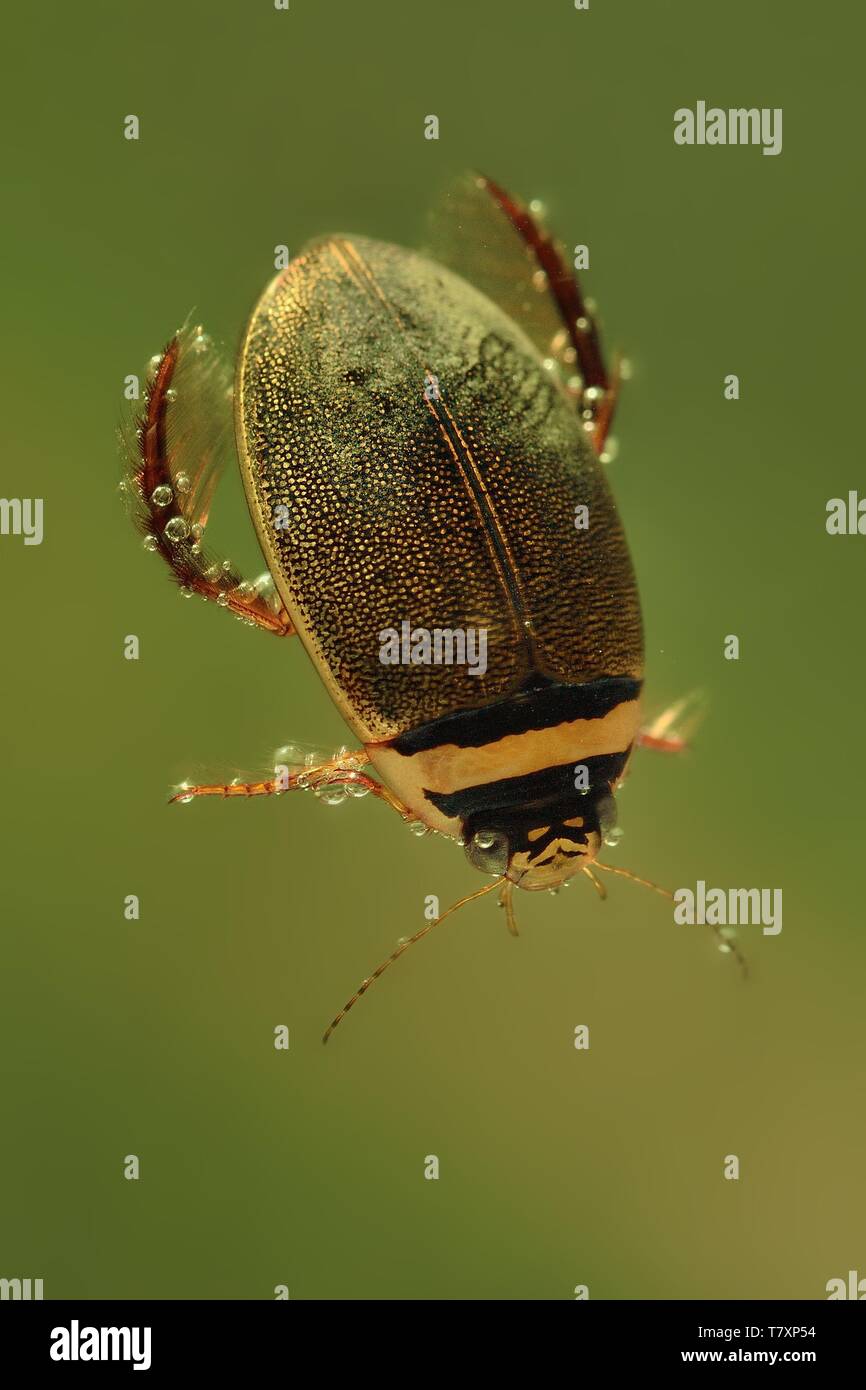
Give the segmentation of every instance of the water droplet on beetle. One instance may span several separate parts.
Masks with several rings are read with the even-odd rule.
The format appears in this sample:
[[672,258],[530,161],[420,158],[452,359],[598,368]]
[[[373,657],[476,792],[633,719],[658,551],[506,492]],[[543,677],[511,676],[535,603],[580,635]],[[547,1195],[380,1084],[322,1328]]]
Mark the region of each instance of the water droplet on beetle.
[[170,519],[165,528],[164,533],[167,539],[173,544],[178,544],[186,540],[189,534],[189,525],[183,517],[177,516]]

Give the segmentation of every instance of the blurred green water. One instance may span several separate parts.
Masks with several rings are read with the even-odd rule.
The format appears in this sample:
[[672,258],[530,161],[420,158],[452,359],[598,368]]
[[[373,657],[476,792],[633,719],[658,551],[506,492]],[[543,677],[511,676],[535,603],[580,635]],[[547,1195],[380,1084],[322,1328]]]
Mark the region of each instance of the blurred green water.
[[[593,1298],[823,1297],[827,1279],[864,1265],[862,1002],[862,538],[826,536],[825,500],[858,486],[862,189],[848,132],[859,124],[862,20],[840,5],[729,2],[723,11],[687,3],[457,5],[212,3],[109,5],[48,4],[7,19],[12,68],[4,89],[3,495],[45,498],[44,544],[0,537],[4,609],[3,1147],[0,1276],[43,1277],[47,1297],[267,1298],[284,1282],[294,1298],[568,1298],[584,1282]],[[320,1030],[361,978],[422,920],[426,894],[448,902],[479,884],[454,846],[414,839],[369,801],[330,810],[305,800],[166,808],[166,787],[186,775],[256,772],[287,739],[337,747],[345,731],[297,644],[277,644],[200,603],[181,603],[126,526],[114,492],[122,386],[192,309],[230,346],[272,269],[273,247],[336,228],[416,243],[430,198],[464,167],[479,167],[526,197],[542,196],[564,241],[592,246],[588,287],[635,367],[617,429],[622,451],[611,473],[640,579],[647,629],[651,707],[703,686],[711,711],[693,753],[678,762],[641,754],[622,800],[621,862],[664,883],[782,887],[786,913],[779,937],[743,931],[753,975],[745,987],[700,929],[673,928],[664,901],[619,883],[604,906],[587,889],[521,900],[518,942],[489,903],[472,905],[383,980],[325,1051]],[[673,145],[672,111],[697,102],[784,108],[784,153]],[[235,557],[255,569],[255,544],[236,482],[216,520]],[[123,1157],[140,1155],[141,1181],[123,1181]],[[121,659],[125,634],[140,636],[141,660]],[[740,662],[722,659],[725,634],[741,637]],[[722,399],[726,373],[740,374],[741,400]],[[126,894],[141,895],[141,921],[123,920]],[[124,115],[141,117],[139,142],[122,139]],[[271,1046],[278,1023],[292,1029],[288,1054]],[[728,1153],[740,1156],[740,1182],[721,1178]],[[440,141],[422,139],[427,113],[440,116]],[[578,1023],[591,1027],[588,1053],[571,1044]],[[424,1156],[436,1153],[441,1180],[424,1181]]]

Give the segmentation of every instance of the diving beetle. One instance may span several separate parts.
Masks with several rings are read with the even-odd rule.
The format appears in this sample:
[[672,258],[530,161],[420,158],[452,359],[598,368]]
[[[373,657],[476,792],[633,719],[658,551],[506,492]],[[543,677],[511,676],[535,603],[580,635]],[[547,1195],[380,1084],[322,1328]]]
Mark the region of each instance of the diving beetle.
[[[202,330],[183,329],[154,361],[132,456],[130,484],[145,546],[162,556],[185,595],[199,594],[277,636],[297,635],[360,747],[257,783],[183,786],[174,799],[267,795],[301,787],[379,796],[405,820],[460,842],[473,866],[493,879],[401,944],[339,1012],[324,1037],[393,961],[456,908],[497,888],[514,932],[513,889],[555,889],[580,872],[605,896],[596,869],[648,882],[597,857],[615,821],[615,796],[637,742],[674,751],[683,746],[671,710],[643,735],[639,713],[644,664],[641,612],[631,559],[603,466],[622,373],[606,366],[596,320],[564,253],[532,212],[487,177],[461,180],[433,228],[429,255],[358,236],[327,236],[312,242],[268,285],[253,311],[240,350],[234,386]],[[255,585],[205,549],[202,536],[221,459],[231,448],[233,396],[236,445],[248,503],[270,575]],[[462,665],[454,642],[437,662],[419,634],[462,634],[485,633],[485,668]],[[383,657],[383,639],[403,629],[403,660]]]

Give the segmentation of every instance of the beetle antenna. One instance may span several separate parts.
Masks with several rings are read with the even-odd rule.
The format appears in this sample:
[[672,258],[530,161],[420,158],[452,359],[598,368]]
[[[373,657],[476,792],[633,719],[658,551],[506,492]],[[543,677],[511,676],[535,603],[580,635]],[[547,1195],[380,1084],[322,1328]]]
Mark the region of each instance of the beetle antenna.
[[[675,900],[674,895],[671,891],[641,877],[626,869],[605,864],[595,859],[594,867],[623,877],[655,891],[673,901]],[[720,950],[732,955],[740,968],[744,980],[748,975],[748,965],[745,957],[734,942],[724,937],[716,924],[709,924],[718,940]]]
[[671,891],[651,881],[645,879],[626,869],[616,866],[612,866],[594,859],[593,867],[624,877],[643,886],[647,887],[673,901],[675,896]]
[[330,1036],[341,1021],[376,980],[411,946],[430,933],[433,929],[461,907],[475,899],[492,891],[499,886],[501,881],[498,877],[491,883],[460,899],[433,921],[429,923],[409,938],[401,942],[397,949],[373,971],[339,1012],[325,1031],[322,1041],[326,1044]]

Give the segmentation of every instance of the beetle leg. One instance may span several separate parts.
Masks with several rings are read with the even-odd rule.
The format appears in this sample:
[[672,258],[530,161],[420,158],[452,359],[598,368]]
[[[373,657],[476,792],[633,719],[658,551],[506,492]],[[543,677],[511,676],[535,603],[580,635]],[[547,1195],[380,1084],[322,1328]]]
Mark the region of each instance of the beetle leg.
[[477,174],[461,178],[432,228],[434,255],[481,289],[523,327],[543,356],[559,361],[569,381],[566,388],[573,398],[586,432],[597,454],[606,462],[605,445],[614,414],[622,372],[618,364],[608,371],[593,303],[585,298],[564,248],[548,234],[534,212],[488,177]]
[[368,755],[361,749],[348,754],[343,752],[313,767],[302,767],[290,772],[287,768],[278,768],[273,778],[252,782],[233,782],[229,784],[181,784],[170,798],[170,803],[185,803],[199,797],[216,797],[225,798],[276,795],[295,790],[321,790],[328,786],[342,786],[356,795],[370,793],[387,803],[405,819],[411,819],[411,813],[389,789],[360,770],[368,762]]
[[133,495],[135,522],[145,537],[145,548],[160,553],[184,595],[200,594],[251,624],[284,637],[294,631],[289,615],[276,595],[269,574],[254,583],[244,580],[232,563],[204,550],[201,540],[224,454],[228,450],[232,425],[230,380],[201,329],[179,331],[155,363],[130,462],[131,477],[126,487]]
[[636,739],[637,746],[670,753],[680,753],[690,746],[691,738],[705,714],[705,701],[701,692],[696,691],[673,703],[646,727],[640,731]]

